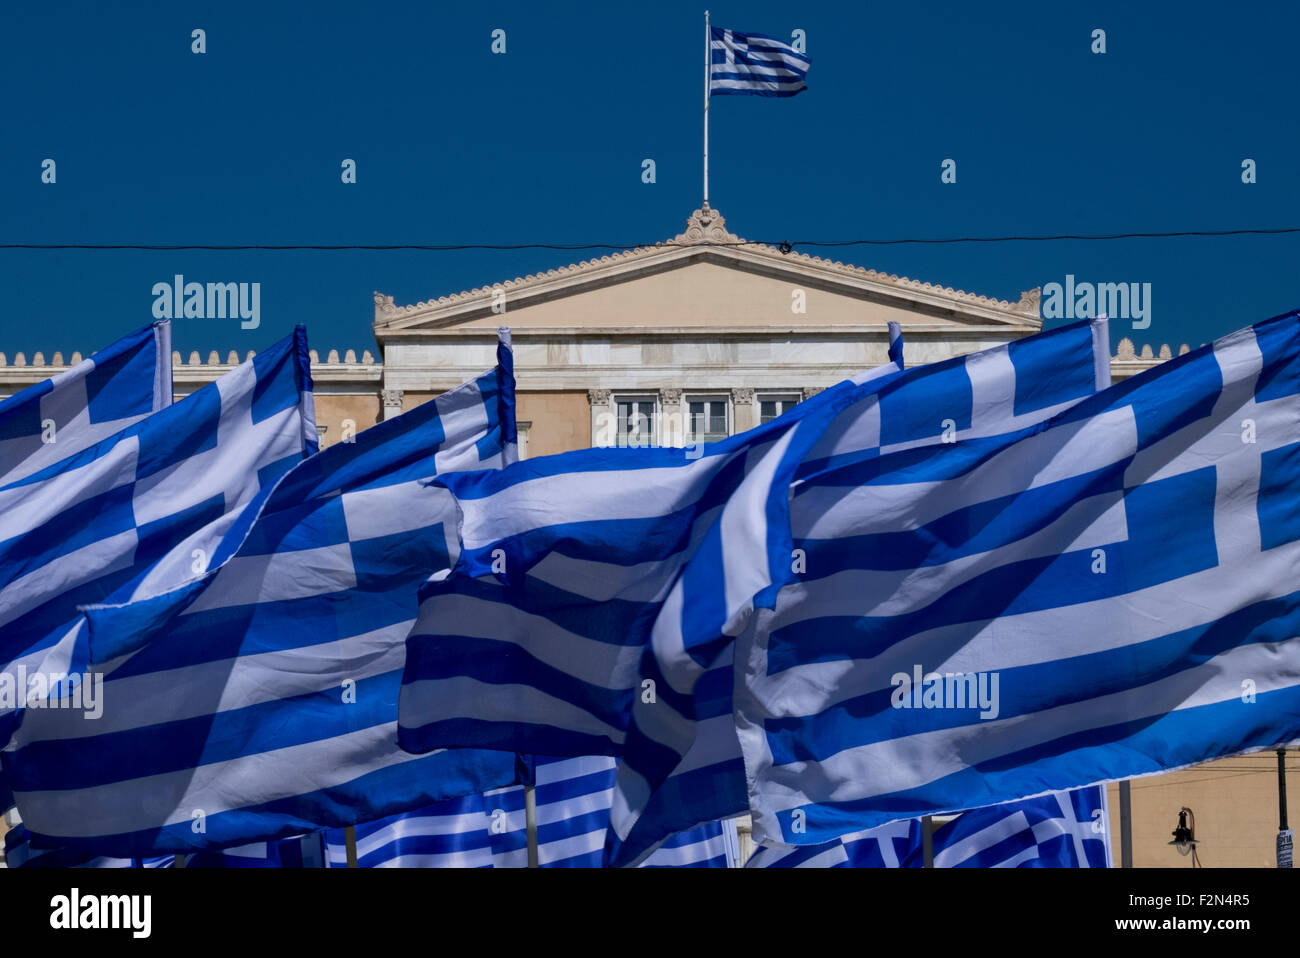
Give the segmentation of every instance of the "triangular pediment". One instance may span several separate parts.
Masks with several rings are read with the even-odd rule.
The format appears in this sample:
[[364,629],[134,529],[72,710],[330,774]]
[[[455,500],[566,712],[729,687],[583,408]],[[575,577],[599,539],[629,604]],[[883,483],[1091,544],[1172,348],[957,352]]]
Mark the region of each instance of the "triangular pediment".
[[396,305],[391,297],[375,293],[375,334],[380,340],[461,327],[544,328],[548,329],[680,327],[747,328],[873,326],[896,320],[906,327],[955,327],[1003,332],[1011,339],[1039,330],[1038,290],[1023,294],[1018,302],[1004,301],[744,240],[728,231],[722,216],[707,207],[692,214],[683,233],[661,244],[629,250],[407,306]]

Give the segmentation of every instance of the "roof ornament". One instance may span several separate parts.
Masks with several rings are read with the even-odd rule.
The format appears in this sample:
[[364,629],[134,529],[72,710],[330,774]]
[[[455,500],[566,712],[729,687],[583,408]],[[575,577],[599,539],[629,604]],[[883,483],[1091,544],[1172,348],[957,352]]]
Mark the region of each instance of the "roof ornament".
[[686,228],[683,233],[674,238],[673,242],[678,245],[713,244],[738,244],[744,242],[741,238],[729,232],[726,228],[724,217],[715,209],[711,208],[705,205],[695,211],[688,219]]

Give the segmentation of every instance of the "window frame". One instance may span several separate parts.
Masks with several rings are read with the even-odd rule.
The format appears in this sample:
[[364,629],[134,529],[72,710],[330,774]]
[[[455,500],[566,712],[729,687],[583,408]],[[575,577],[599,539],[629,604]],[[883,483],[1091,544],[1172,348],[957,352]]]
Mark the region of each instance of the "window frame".
[[[659,395],[648,392],[612,393],[611,400],[615,421],[614,448],[649,448],[658,447],[660,440],[660,421],[662,414],[662,405]],[[635,445],[630,445],[623,441],[622,420],[620,413],[620,405],[633,403],[651,405],[649,442]]]
[[795,390],[787,390],[783,391],[773,390],[756,393],[755,400],[758,407],[758,425],[762,425],[766,421],[772,421],[763,419],[763,410],[762,403],[770,401],[780,401],[793,400],[789,408],[783,408],[774,419],[788,412],[792,408],[804,400],[802,392]]
[[[683,440],[687,446],[708,442],[715,442],[734,434],[734,415],[731,395],[727,392],[717,391],[702,391],[682,394],[682,407],[685,419],[683,433]],[[697,439],[694,432],[694,418],[691,409],[692,402],[703,402],[708,403],[721,402],[723,406],[724,432],[720,437]],[[710,414],[706,413],[706,420]]]

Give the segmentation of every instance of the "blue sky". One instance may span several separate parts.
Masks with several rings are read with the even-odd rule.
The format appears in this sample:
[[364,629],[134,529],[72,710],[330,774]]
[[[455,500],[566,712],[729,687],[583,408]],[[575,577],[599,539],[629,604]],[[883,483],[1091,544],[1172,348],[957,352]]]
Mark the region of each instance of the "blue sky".
[[[8,4],[0,15],[0,243],[631,243],[672,237],[699,203],[704,3],[255,3]],[[716,97],[711,124],[711,200],[739,235],[765,241],[1300,226],[1300,180],[1293,44],[1300,18],[1296,4],[932,3],[710,3],[713,24],[783,37],[803,28],[812,62],[807,91],[796,98]],[[174,324],[177,349],[259,349],[304,321],[315,348],[371,348],[372,289],[410,303],[588,257],[563,251],[351,252],[0,251],[0,350],[88,351],[151,319],[152,285],[180,273],[197,282],[261,282],[261,328],[242,331],[237,320],[181,319]],[[1145,331],[1115,330],[1141,343],[1197,343],[1299,305],[1300,236],[857,248],[825,255],[1014,301],[1021,290],[1063,279],[1152,283],[1152,326]],[[342,159],[357,160],[358,183],[340,183]],[[940,183],[942,159],[957,160],[957,184]],[[190,53],[193,28],[207,31],[207,54]],[[57,183],[40,183],[41,161],[57,160]],[[1106,30],[1107,53],[1090,53],[1092,29]],[[507,54],[489,52],[494,28],[506,30]],[[1258,183],[1241,183],[1241,161],[1256,160]],[[657,183],[641,183],[642,159],[656,160]]]

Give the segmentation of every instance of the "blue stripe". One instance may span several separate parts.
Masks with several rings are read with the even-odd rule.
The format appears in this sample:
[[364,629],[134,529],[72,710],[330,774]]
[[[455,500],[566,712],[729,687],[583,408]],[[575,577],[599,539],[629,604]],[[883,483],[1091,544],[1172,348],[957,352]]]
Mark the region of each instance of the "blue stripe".
[[[136,332],[93,356],[94,367],[85,377],[89,422],[94,423],[112,422],[123,418],[148,415],[155,410],[153,384],[157,381],[159,359],[155,326],[151,325]],[[164,360],[170,364],[170,356]]]
[[[1055,337],[1033,336],[1010,342],[1007,347],[1010,359],[1016,370],[1015,393],[1012,410],[1018,416],[1092,395],[1096,388],[1096,370],[1070,359],[1090,350],[1092,342],[1092,328],[1090,320],[1059,328]],[[1053,375],[1042,375],[1041,370],[1052,369]]]
[[[999,670],[999,719],[1032,714],[1048,706],[1080,702],[1148,684],[1206,663],[1229,649],[1284,641],[1300,632],[1300,592],[1283,598],[1256,603],[1212,623],[1178,631],[1145,641],[1076,657]],[[823,759],[844,749],[918,733],[979,724],[978,708],[895,708],[890,702],[896,691],[882,673],[881,689],[825,709],[811,717],[766,720],[767,743],[777,764]],[[937,660],[947,656],[957,638],[929,653]],[[924,672],[928,674],[936,662],[921,662]]]

